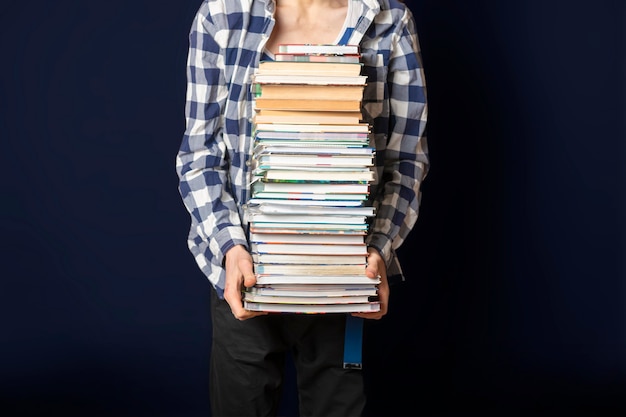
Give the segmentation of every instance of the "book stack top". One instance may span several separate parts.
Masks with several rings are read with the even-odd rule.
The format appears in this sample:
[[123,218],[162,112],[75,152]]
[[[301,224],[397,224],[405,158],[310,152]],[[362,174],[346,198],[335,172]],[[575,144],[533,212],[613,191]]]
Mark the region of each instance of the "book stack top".
[[374,149],[369,145],[369,125],[362,121],[361,104],[366,77],[362,75],[359,48],[353,45],[281,45],[275,61],[262,61],[254,77],[255,97],[253,168],[253,179],[247,212],[250,228],[250,245],[258,282],[244,292],[244,307],[254,311],[313,313],[337,313],[378,311],[377,290],[378,280],[365,277],[367,254],[365,239],[368,228],[368,219],[375,214],[373,208],[366,205],[373,176]]

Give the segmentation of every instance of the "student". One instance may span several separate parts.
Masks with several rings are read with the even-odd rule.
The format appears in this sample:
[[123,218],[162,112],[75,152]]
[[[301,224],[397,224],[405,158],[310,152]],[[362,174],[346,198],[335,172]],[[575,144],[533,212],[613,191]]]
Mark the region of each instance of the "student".
[[267,314],[243,309],[241,289],[255,284],[255,277],[247,238],[243,207],[250,195],[251,121],[253,113],[250,79],[261,59],[271,59],[281,43],[358,44],[362,50],[363,72],[368,78],[363,100],[363,116],[372,127],[372,138],[376,148],[376,176],[370,194],[377,213],[366,239],[369,254],[366,274],[371,277],[382,276],[379,288],[381,307],[379,312],[353,314],[361,318],[380,319],[388,310],[390,278],[401,277],[401,270],[394,252],[404,241],[417,219],[420,199],[420,186],[428,170],[428,161],[425,128],[427,111],[424,80],[415,23],[408,7],[396,0],[204,0],[191,27],[187,74],[186,129],[177,158],[180,194],[191,216],[189,247],[198,265],[212,284],[211,314],[213,333],[210,379],[210,397],[213,416],[273,416],[277,411],[286,351],[292,353],[296,369],[301,416],[356,416],[362,413],[365,403],[361,371],[343,368],[343,345],[346,315]]

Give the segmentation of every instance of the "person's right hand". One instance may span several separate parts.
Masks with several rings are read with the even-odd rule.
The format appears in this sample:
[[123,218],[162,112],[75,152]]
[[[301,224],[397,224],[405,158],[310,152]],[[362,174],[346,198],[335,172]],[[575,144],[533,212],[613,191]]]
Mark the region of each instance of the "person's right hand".
[[245,320],[254,317],[268,314],[265,312],[254,312],[244,309],[242,299],[242,293],[243,287],[252,287],[256,282],[256,277],[253,271],[253,264],[252,257],[244,246],[240,245],[236,245],[227,251],[225,257],[225,271],[226,275],[225,279],[224,298],[229,305],[235,318],[239,320]]

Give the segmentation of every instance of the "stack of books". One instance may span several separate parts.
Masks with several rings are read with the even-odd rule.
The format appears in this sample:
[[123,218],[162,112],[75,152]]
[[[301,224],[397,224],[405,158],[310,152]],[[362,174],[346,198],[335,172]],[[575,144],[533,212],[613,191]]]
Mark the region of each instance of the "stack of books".
[[275,61],[262,61],[254,77],[255,99],[253,169],[254,178],[251,187],[251,198],[247,206],[251,247],[257,281],[256,285],[244,291],[244,307],[253,311],[315,313],[378,311],[380,307],[377,297],[378,279],[368,278],[365,274],[367,255],[365,236],[368,230],[368,218],[375,214],[373,208],[365,205],[369,195],[375,152],[369,142],[369,124],[362,122],[361,105],[366,78],[361,73],[359,47],[352,45],[281,45]]

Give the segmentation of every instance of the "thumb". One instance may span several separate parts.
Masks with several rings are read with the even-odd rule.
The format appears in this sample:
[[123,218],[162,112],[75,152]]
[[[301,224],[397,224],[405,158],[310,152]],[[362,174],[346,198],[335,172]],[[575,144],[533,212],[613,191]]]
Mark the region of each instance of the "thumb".
[[368,265],[366,268],[366,276],[370,278],[375,278],[378,274],[378,268],[374,265]]
[[238,267],[244,279],[243,283],[245,287],[253,287],[256,283],[256,276],[253,270],[253,264],[251,259],[240,259],[238,263]]

